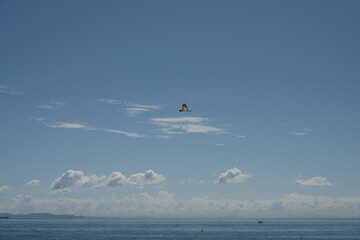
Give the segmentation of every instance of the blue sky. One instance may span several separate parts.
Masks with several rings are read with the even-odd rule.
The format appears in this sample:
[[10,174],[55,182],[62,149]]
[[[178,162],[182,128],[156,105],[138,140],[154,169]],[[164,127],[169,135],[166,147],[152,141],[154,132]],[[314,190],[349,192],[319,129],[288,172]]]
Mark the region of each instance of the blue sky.
[[[360,34],[358,30],[360,3],[354,1],[100,1],[0,1],[0,147],[0,211],[13,213],[46,212],[64,214],[113,216],[204,217],[358,217],[360,213],[359,171],[360,149],[359,78]],[[179,113],[182,103],[187,103],[192,112]]]

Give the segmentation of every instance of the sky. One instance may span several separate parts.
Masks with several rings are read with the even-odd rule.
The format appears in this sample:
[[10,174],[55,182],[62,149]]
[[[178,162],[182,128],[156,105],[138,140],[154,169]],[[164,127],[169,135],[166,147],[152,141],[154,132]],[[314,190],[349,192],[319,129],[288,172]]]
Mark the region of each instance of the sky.
[[[360,30],[360,1],[343,1],[259,1],[188,1],[110,1],[43,1],[1,0],[0,8],[0,212],[19,213],[44,212],[90,216],[184,218],[344,217],[360,217],[360,125],[360,66]],[[178,112],[184,102],[192,112]]]

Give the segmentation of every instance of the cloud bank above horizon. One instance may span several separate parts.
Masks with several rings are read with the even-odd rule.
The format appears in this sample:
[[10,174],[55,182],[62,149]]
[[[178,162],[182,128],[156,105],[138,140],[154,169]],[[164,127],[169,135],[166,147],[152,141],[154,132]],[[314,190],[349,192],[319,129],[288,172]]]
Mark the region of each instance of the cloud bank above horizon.
[[20,213],[47,212],[55,214],[69,214],[87,216],[133,217],[138,216],[161,217],[196,218],[201,217],[218,219],[221,218],[233,218],[256,217],[260,216],[265,217],[339,217],[338,213],[343,212],[342,217],[359,217],[354,210],[359,209],[360,203],[360,197],[333,198],[324,196],[314,196],[295,193],[285,194],[281,198],[251,201],[250,200],[220,199],[213,199],[196,197],[189,199],[179,199],[175,198],[174,194],[166,191],[161,191],[156,195],[152,195],[145,193],[133,194],[133,195],[120,198],[115,194],[109,198],[94,199],[90,198],[72,198],[63,196],[43,198],[43,199],[32,197],[34,196],[20,194],[0,204],[0,212]]

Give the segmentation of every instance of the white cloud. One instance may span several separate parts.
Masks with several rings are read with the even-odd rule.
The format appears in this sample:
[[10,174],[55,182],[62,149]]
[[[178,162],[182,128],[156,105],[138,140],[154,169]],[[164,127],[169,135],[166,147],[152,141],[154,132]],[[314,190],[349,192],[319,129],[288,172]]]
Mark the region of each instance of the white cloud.
[[120,100],[105,98],[101,99],[97,99],[101,102],[104,102],[109,104],[113,104],[117,105],[122,104],[122,101]]
[[223,133],[224,131],[224,129],[222,129],[214,127],[202,125],[189,124],[185,124],[179,127],[179,128],[184,130],[189,133]]
[[128,132],[119,130],[105,129],[100,129],[106,132],[118,134],[120,134],[130,137],[134,137],[138,138],[145,137],[145,135],[143,135],[135,133]]
[[208,119],[207,118],[197,117],[172,117],[168,118],[151,118],[150,120],[155,123],[162,123],[166,124],[171,123],[202,123],[208,121]]
[[0,193],[3,192],[7,192],[5,191],[9,190],[10,187],[8,186],[1,186],[0,189]]
[[161,131],[166,134],[172,134],[195,133],[202,133],[204,134],[209,133],[213,133],[217,134],[224,133],[224,129],[214,127],[205,125],[208,120],[207,118],[197,117],[175,117],[171,118],[152,118],[150,119],[151,123],[160,127],[162,127]]
[[289,134],[294,135],[301,136],[308,135],[312,130],[313,129],[305,128],[303,130],[294,132],[289,132]]
[[27,187],[32,187],[39,186],[40,185],[40,181],[35,179],[30,181],[23,186]]
[[134,117],[141,113],[148,112],[152,111],[151,110],[146,108],[127,108],[126,111],[127,111],[127,115],[131,117]]
[[59,122],[57,123],[56,123],[48,125],[49,127],[54,128],[61,128],[78,129],[88,129],[92,128],[92,127],[85,125],[87,124],[81,123],[75,123],[63,122]]
[[3,93],[13,95],[22,95],[23,93],[22,91],[16,90],[11,87],[7,85],[0,85],[0,93]]
[[243,135],[239,135],[236,137],[241,138],[247,138],[247,136]]
[[159,183],[165,180],[165,177],[161,175],[156,173],[152,170],[148,170],[144,173],[138,173],[131,175],[128,179],[128,184],[133,185],[138,185],[143,186],[141,185],[155,184]]
[[49,104],[47,104],[37,105],[38,108],[50,110],[56,110],[65,105],[66,105],[66,103],[58,101],[53,101]]
[[175,198],[175,195],[166,191],[161,191],[156,194],[152,195],[145,193],[134,194],[120,198],[114,194],[110,197],[98,199],[86,198],[70,198],[63,196],[52,197],[41,199],[26,195],[19,195],[0,204],[0,212],[20,213],[43,212],[47,212],[55,214],[68,214],[92,216],[101,216],[128,217],[141,216],[182,218],[207,217],[216,219],[232,217],[239,218],[255,218],[260,215],[263,217],[297,217],[350,217],[357,218],[360,205],[360,197],[335,198],[324,196],[319,196],[303,195],[296,193],[287,194],[273,199],[253,200],[241,200],[225,198],[223,199],[215,199],[195,197],[190,199],[181,199]]
[[319,176],[315,176],[309,179],[297,179],[294,181],[301,185],[316,186],[333,186],[333,184],[325,177]]
[[160,138],[165,139],[170,139],[170,136],[166,135],[159,135],[156,137]]
[[60,190],[60,192],[67,191],[71,191],[71,189],[79,187],[89,187],[91,188],[100,186],[101,182],[107,177],[103,176],[99,176],[93,175],[89,176],[85,175],[82,171],[76,171],[69,169],[71,170],[68,170],[64,173],[52,183],[51,188],[55,190],[56,191]]
[[220,174],[218,178],[214,183],[218,184],[219,183],[240,183],[246,181],[250,176],[250,174],[243,172],[239,169],[235,167],[231,169],[226,171],[226,172]]
[[304,132],[303,132],[290,132],[288,133],[292,135],[303,136],[308,134]]
[[128,104],[126,105],[130,107],[126,109],[127,113],[128,116],[133,117],[134,117],[141,113],[148,112],[152,112],[150,111],[155,110],[162,109],[162,107],[158,105],[148,105],[132,104]]
[[203,180],[198,180],[198,177],[193,177],[195,178],[189,177],[186,181],[182,181],[181,184],[203,184],[206,182]]
[[96,131],[102,131],[110,133],[121,134],[130,137],[136,137],[138,138],[146,136],[139,134],[125,131],[110,129],[99,128],[93,127],[81,122],[59,122],[51,124],[47,122],[46,121],[44,118],[35,118],[35,120],[44,125],[51,128],[57,128],[76,129],[82,129]]
[[216,146],[225,146],[225,144],[219,143],[217,144],[214,145]]
[[125,175],[124,175],[120,172],[113,172],[109,177],[107,181],[107,185],[111,187],[113,187],[125,185],[127,184],[127,179]]
[[84,123],[78,122],[59,122],[53,123],[51,124],[47,122],[44,118],[35,118],[36,121],[48,127],[53,128],[61,128],[78,129],[93,129],[95,128],[91,127]]
[[87,187],[92,189],[102,187],[113,187],[125,185],[136,185],[140,186],[152,184],[157,184],[165,180],[165,177],[157,173],[152,170],[148,170],[144,173],[137,173],[132,175],[128,178],[120,172],[113,172],[109,177],[93,175],[89,176],[85,175],[82,171],[75,171],[70,169],[64,173],[52,183],[51,187],[54,191],[53,193],[69,192],[76,188],[81,187]]
[[120,100],[105,98],[101,98],[103,99],[98,99],[98,101],[108,103],[108,104],[121,105],[127,106],[126,111],[128,116],[133,117],[134,117],[142,113],[149,112],[153,111],[154,110],[162,109],[162,106],[156,105],[144,105],[140,104],[124,103]]
[[148,105],[132,104],[128,104],[128,106],[136,108],[140,108],[151,109],[162,109],[162,107],[158,105]]

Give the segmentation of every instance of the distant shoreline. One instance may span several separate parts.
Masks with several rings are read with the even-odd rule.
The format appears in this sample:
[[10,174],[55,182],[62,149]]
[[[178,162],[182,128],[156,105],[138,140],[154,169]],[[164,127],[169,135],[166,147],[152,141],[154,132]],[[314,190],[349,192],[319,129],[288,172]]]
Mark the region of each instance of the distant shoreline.
[[[253,220],[257,222],[259,218],[248,217],[250,218],[237,218],[233,217],[223,218],[184,218],[178,217],[180,218],[168,217],[170,218],[162,217],[136,216],[134,217],[127,217],[95,216],[79,216],[66,214],[62,215],[58,215],[49,213],[38,213],[22,214],[0,213],[0,220],[13,219],[36,219],[40,220],[41,219],[50,219],[57,220],[55,219],[64,220],[130,220],[128,221],[135,220],[145,220],[143,221],[150,220],[159,221],[163,220],[174,221],[249,221]],[[321,218],[323,217],[309,218],[302,217],[296,218],[295,217],[283,218],[270,217],[268,218],[262,218],[265,223],[269,221],[275,220],[279,221],[284,220],[294,221],[295,220],[360,220],[360,218],[347,218],[343,217],[335,218]]]

